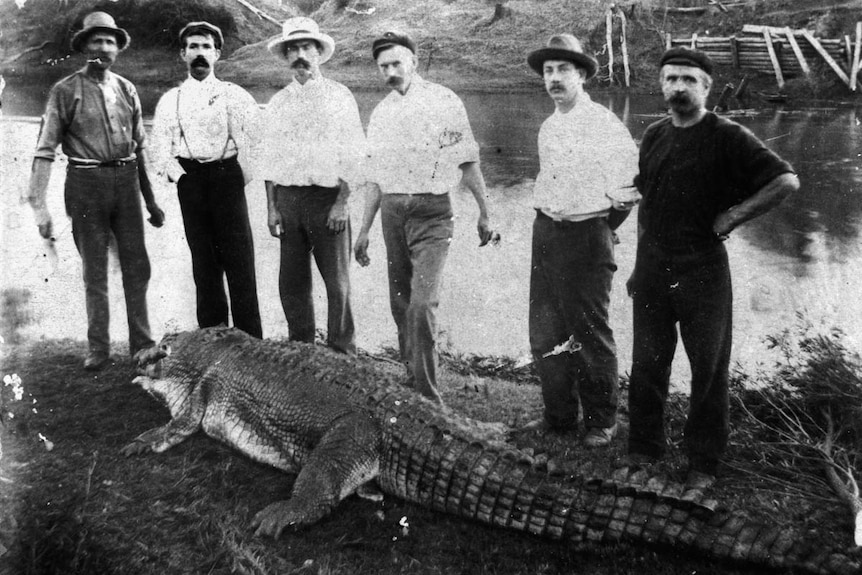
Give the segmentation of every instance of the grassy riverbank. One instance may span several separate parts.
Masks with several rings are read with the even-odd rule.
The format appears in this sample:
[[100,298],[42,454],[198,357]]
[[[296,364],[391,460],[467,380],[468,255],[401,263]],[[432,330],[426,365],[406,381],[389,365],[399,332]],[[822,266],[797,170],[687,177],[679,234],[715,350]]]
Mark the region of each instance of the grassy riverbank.
[[[655,575],[706,573],[749,575],[765,572],[760,568],[702,558],[693,550],[622,544],[574,545],[475,524],[388,497],[380,504],[350,497],[329,517],[312,527],[288,531],[277,541],[254,537],[248,527],[251,517],[266,504],[288,496],[294,477],[257,464],[201,434],[166,452],[125,459],[118,450],[139,433],[167,421],[167,411],[131,382],[135,370],[118,346],[113,365],[95,375],[80,369],[84,342],[53,339],[29,341],[14,336],[25,321],[9,306],[1,321],[4,335],[0,372],[8,379],[19,376],[24,396],[16,402],[9,385],[0,388],[0,399],[5,425],[0,426],[3,454],[0,464],[0,574],[41,573],[135,575],[173,573],[311,573],[332,575],[373,574],[455,574],[548,575],[580,573],[594,575],[648,573]],[[779,444],[746,413],[766,411],[775,421],[788,414],[734,386],[731,446],[724,471],[712,494],[725,508],[744,512],[746,518],[783,526],[810,541],[849,549],[853,537],[849,511],[830,492],[804,444],[795,458],[781,454],[793,451],[786,441]],[[505,359],[443,355],[442,390],[446,403],[473,417],[520,426],[541,413],[540,391],[527,371],[513,371]],[[782,376],[801,388],[826,373],[859,391],[860,367],[858,355],[848,354],[835,334],[819,339],[803,331],[783,334],[774,341],[794,354]],[[609,452],[583,451],[574,435],[515,434],[512,442],[564,472],[605,477],[625,447],[626,415],[624,392],[620,415],[622,431]],[[654,471],[680,481],[686,466],[678,448],[687,399],[674,394],[669,407],[670,456]],[[778,389],[772,379],[754,379],[764,389]],[[734,382],[752,381],[750,376],[737,375]],[[858,398],[846,405],[858,411]],[[384,361],[382,369],[399,369]]]

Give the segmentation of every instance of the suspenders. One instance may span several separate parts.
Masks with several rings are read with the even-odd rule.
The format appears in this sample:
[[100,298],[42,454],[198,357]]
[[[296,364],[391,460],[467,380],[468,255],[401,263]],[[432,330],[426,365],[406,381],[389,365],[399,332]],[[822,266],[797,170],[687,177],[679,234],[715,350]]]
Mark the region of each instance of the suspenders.
[[[182,87],[179,87],[177,92],[176,107],[176,114],[177,122],[180,132],[180,139],[185,145],[190,155],[192,160],[198,161],[196,155],[192,152],[181,123],[179,106]],[[223,160],[227,152],[229,144],[233,138],[230,132],[230,111],[226,102],[225,107],[227,118],[227,122],[228,134],[220,157],[216,161]]]

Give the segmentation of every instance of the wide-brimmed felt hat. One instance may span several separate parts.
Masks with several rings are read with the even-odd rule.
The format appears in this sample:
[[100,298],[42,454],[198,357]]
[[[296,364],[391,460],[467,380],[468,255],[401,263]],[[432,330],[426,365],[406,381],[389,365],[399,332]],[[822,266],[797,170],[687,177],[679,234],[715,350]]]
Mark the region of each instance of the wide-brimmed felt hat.
[[397,46],[402,46],[408,49],[414,54],[416,54],[417,46],[414,40],[407,33],[396,31],[387,31],[373,41],[372,46],[372,54],[375,61],[379,53],[384,50]]
[[665,51],[661,58],[659,68],[667,64],[695,67],[699,68],[705,71],[708,75],[712,75],[714,66],[712,61],[708,55],[702,51],[680,46],[671,48]]
[[114,18],[105,12],[97,11],[89,14],[83,19],[83,26],[81,30],[74,34],[71,41],[71,46],[73,50],[81,52],[82,45],[93,32],[106,32],[113,33],[116,37],[119,50],[121,51],[127,48],[130,42],[130,37],[126,30],[117,27]]
[[284,22],[281,37],[273,39],[268,43],[267,47],[270,52],[280,58],[286,59],[284,46],[289,43],[304,40],[314,40],[321,46],[320,64],[324,63],[330,59],[334,52],[335,42],[330,36],[320,32],[318,24],[309,17],[293,17]]
[[197,34],[202,35],[208,35],[213,36],[215,48],[220,50],[223,45],[223,35],[220,28],[205,21],[190,22],[180,30],[178,37],[181,45],[184,46],[186,37]]
[[529,65],[538,75],[543,75],[543,65],[546,60],[560,60],[569,61],[586,70],[588,79],[594,76],[598,70],[598,63],[596,59],[584,53],[580,41],[574,36],[570,34],[558,34],[550,37],[545,47],[531,52],[526,59]]

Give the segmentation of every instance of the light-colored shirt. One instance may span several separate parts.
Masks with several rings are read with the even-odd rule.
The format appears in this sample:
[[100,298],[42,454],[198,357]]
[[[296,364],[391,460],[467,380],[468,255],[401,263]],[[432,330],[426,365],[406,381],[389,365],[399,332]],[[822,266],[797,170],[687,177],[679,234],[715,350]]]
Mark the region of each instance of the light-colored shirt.
[[134,157],[136,150],[145,148],[145,136],[140,100],[133,84],[124,78],[108,70],[102,83],[97,82],[85,74],[85,70],[79,70],[58,82],[51,88],[42,121],[35,157],[54,161],[57,147],[62,144],[62,152],[70,158],[80,160],[107,161]]
[[349,89],[337,82],[323,77],[308,79],[304,85],[294,81],[274,95],[259,117],[255,141],[256,172],[262,179],[284,186],[307,186],[338,187],[340,178],[352,186],[358,183],[359,170],[365,151],[365,137],[355,99]]
[[632,189],[634,178],[638,171],[638,149],[628,130],[618,117],[605,107],[592,101],[587,93],[583,93],[572,110],[566,113],[556,110],[541,126],[538,138],[540,169],[533,191],[534,206],[555,219],[580,220],[607,214],[612,204],[608,195],[613,195],[626,188]]
[[368,155],[366,159],[365,174],[367,181],[377,184],[383,194],[444,194],[454,190],[460,182],[461,174],[459,167],[463,163],[479,161],[479,147],[474,138],[463,103],[451,89],[414,77],[405,95],[393,90],[378,104],[372,113],[368,128]]
[[205,162],[212,162],[237,156],[247,179],[251,179],[250,150],[249,133],[258,108],[254,98],[238,85],[218,79],[211,73],[202,82],[190,77],[179,86],[170,90],[159,99],[154,115],[152,133],[152,162],[157,172],[176,182],[185,172],[176,159],[178,157]]

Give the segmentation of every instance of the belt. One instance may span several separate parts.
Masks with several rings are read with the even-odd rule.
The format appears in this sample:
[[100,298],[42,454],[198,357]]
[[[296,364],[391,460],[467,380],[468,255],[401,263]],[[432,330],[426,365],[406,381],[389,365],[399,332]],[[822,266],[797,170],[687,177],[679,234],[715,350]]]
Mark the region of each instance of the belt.
[[136,157],[131,157],[129,158],[123,158],[104,161],[88,160],[83,160],[72,158],[69,159],[69,164],[77,168],[92,168],[115,167],[120,167],[132,164],[136,162]]
[[233,156],[228,158],[213,161],[203,162],[194,159],[177,156],[176,159],[185,170],[194,169],[220,168],[238,164],[237,156]]

